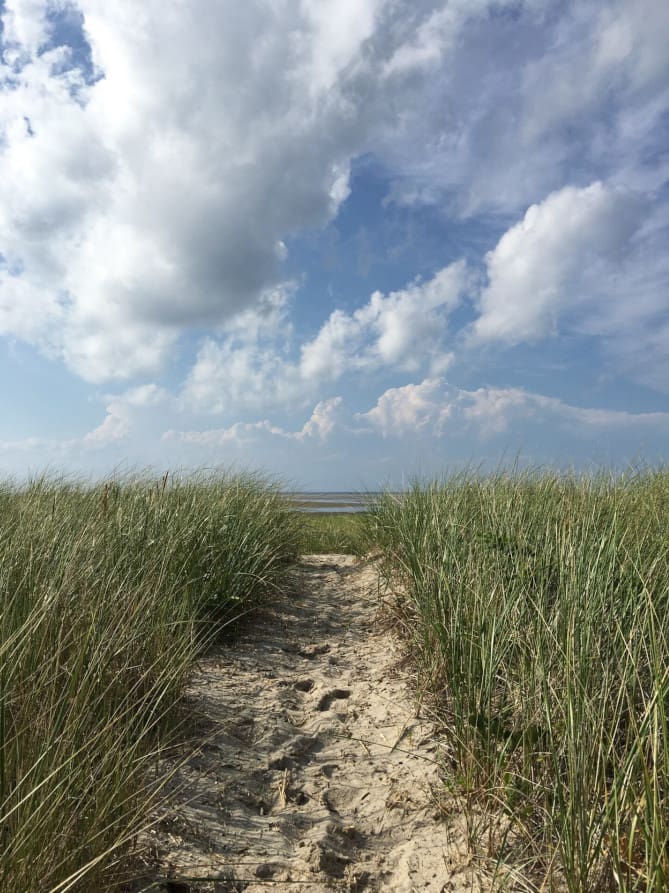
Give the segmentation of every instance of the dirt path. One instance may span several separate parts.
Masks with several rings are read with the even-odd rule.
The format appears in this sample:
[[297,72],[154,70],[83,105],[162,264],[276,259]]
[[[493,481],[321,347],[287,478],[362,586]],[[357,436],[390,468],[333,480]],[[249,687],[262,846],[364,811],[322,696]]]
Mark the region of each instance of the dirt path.
[[271,607],[222,657],[203,661],[189,691],[211,726],[208,744],[181,769],[177,779],[182,788],[171,818],[151,833],[165,875],[182,881],[152,888],[161,890],[221,893],[225,891],[378,891],[447,891],[480,889],[463,862],[462,832],[456,821],[446,822],[438,807],[437,740],[429,722],[417,716],[416,703],[398,667],[399,653],[391,635],[377,622],[376,573],[371,565],[357,564],[350,555],[307,556],[298,568],[295,592]]

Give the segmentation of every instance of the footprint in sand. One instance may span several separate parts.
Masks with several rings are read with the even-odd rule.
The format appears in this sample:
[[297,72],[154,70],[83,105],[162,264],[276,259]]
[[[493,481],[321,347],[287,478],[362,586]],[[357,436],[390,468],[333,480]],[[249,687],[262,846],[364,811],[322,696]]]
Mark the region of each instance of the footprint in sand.
[[295,590],[267,606],[240,634],[237,641],[202,662],[203,674],[195,674],[188,690],[194,704],[204,708],[211,743],[185,761],[179,753],[160,769],[170,779],[169,808],[172,825],[151,827],[144,838],[147,853],[156,853],[153,889],[185,893],[244,890],[248,893],[318,893],[322,891],[392,893],[479,893],[490,888],[481,884],[467,852],[468,829],[455,804],[448,803],[448,825],[442,819],[443,784],[435,751],[448,753],[449,741],[443,742],[428,717],[418,718],[409,678],[398,671],[403,653],[385,624],[378,622],[378,584],[376,567],[349,556],[305,556],[295,574]]
[[348,699],[350,696],[350,690],[346,689],[334,689],[321,696],[317,703],[317,710],[322,712],[328,710],[334,701]]

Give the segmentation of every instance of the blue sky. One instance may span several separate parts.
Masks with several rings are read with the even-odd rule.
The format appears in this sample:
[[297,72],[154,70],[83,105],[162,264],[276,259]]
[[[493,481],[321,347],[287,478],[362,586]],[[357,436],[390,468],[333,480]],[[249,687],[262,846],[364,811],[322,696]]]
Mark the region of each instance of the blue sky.
[[669,436],[669,5],[663,0],[447,0],[217,0],[143,0],[6,0],[1,4],[0,214],[0,474],[22,477],[46,469],[98,476],[122,468],[251,467],[282,476],[299,489],[399,486],[412,475],[507,462],[585,468],[667,460]]

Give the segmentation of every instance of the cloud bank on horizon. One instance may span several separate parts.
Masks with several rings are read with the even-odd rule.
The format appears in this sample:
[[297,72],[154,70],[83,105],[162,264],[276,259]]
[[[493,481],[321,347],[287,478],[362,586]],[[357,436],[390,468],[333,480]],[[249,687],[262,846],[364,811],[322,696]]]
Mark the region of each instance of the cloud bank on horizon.
[[287,475],[302,486],[358,486],[464,461],[496,461],[504,450],[537,462],[573,464],[667,458],[669,420],[669,6],[662,0],[301,0],[171,3],[87,0],[6,0],[0,6],[0,368],[6,380],[0,436],[0,468],[13,473],[44,466],[103,471],[125,462],[163,466],[244,463]]

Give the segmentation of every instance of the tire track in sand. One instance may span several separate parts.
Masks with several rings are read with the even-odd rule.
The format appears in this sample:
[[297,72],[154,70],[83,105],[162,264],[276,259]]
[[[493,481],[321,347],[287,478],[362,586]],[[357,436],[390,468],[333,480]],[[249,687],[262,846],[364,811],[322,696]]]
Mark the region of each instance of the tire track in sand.
[[391,635],[377,623],[377,575],[373,566],[342,555],[306,556],[296,570],[295,589],[262,612],[231,647],[201,662],[187,693],[208,726],[207,743],[180,768],[175,777],[169,816],[148,834],[163,877],[174,878],[172,882],[153,885],[152,890],[199,893],[281,891],[382,891],[439,893],[481,889],[480,883],[465,865],[462,820],[445,821],[436,801],[438,739],[430,722],[417,716],[415,701],[398,667],[400,653]]

